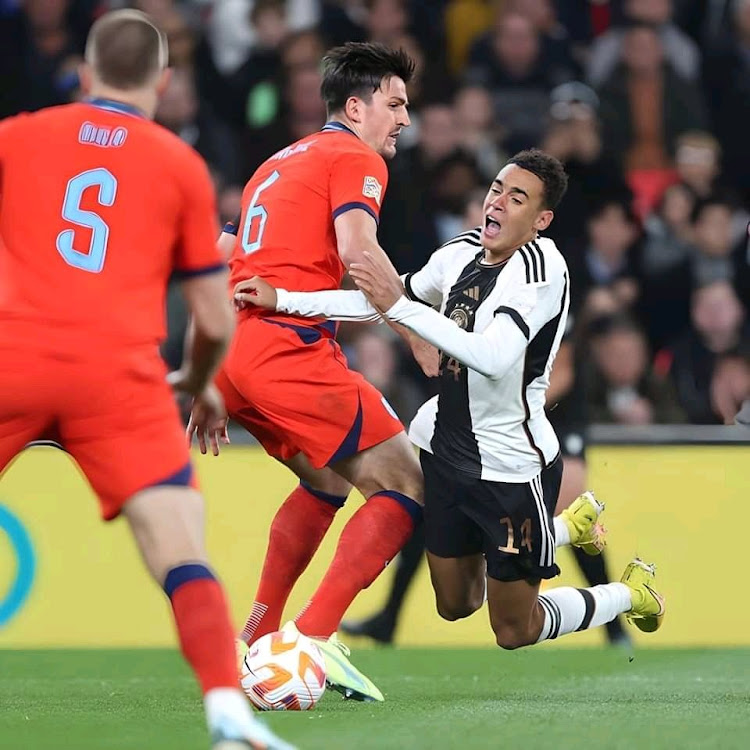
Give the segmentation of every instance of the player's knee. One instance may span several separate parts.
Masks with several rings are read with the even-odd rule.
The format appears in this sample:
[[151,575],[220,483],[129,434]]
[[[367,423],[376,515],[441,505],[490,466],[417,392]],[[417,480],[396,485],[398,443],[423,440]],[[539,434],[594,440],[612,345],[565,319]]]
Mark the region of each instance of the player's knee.
[[319,493],[329,496],[346,498],[350,493],[352,486],[349,481],[332,470],[327,468],[320,470],[313,469],[312,467],[306,467],[302,470],[295,466],[293,469],[299,478],[302,485],[314,494]]
[[468,617],[472,612],[467,608],[454,607],[438,603],[437,608],[438,613],[441,618],[447,621],[452,622]]
[[529,645],[534,641],[529,640],[529,635],[526,629],[512,623],[505,623],[494,627],[494,631],[497,645],[504,650],[514,650]]
[[391,486],[385,486],[381,489],[387,489],[394,490],[411,498],[421,505],[423,505],[424,483],[422,472],[420,466],[415,462],[405,462],[401,465],[396,467],[387,483]]
[[465,600],[457,602],[448,602],[437,600],[437,610],[440,617],[445,620],[451,622],[467,618],[475,612],[481,607],[481,602],[477,603],[469,600]]
[[329,472],[322,476],[316,477],[314,481],[306,483],[313,489],[330,496],[339,497],[347,497],[351,490],[351,485],[347,480],[333,472]]

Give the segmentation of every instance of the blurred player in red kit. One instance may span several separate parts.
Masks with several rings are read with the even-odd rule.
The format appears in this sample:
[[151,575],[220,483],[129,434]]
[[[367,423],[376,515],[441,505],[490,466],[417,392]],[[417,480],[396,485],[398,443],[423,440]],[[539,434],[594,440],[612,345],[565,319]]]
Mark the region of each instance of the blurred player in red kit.
[[196,331],[183,368],[171,376],[172,389],[194,396],[195,411],[216,420],[224,414],[223,402],[210,383],[234,328],[227,299],[225,262],[215,247],[215,197],[208,170],[198,155],[169,132],[150,121],[168,80],[166,38],[144,13],[125,9],[104,15],[92,26],[81,75],[87,101],[7,119],[0,124],[0,472],[32,440],[53,437],[74,458],[98,496],[104,520],[125,516],[149,571],[170,598],[182,651],[199,680],[214,749],[290,748],[254,718],[238,686],[233,631],[223,590],[209,567],[203,540],[203,500],[197,489],[173,395],[157,347],[165,332],[164,305],[167,283],[173,272],[181,277]]
[[[421,515],[422,473],[402,425],[379,391],[348,367],[330,324],[251,307],[240,312],[237,330],[216,382],[226,402],[229,415],[257,438],[268,453],[289,467],[301,480],[273,519],[265,564],[255,602],[241,637],[246,644],[280,628],[282,611],[293,586],[309,562],[353,485],[367,500],[344,528],[333,560],[321,584],[295,622],[298,630],[319,639],[326,658],[328,682],[349,697],[361,700],[383,700],[381,692],[346,660],[334,635],[345,610],[360,591],[370,585],[408,539]],[[330,118],[323,129],[281,150],[261,165],[244,188],[241,218],[226,227],[219,243],[230,255],[231,281],[235,285],[258,275],[285,289],[313,291],[338,289],[349,265],[366,251],[383,254],[375,235],[388,177],[385,160],[394,156],[400,130],[410,124],[406,88],[415,64],[405,53],[370,43],[350,43],[334,49],[324,57],[321,93]],[[206,434],[216,440],[225,424],[192,419],[204,450]],[[428,355],[422,341],[413,336],[410,342],[418,358]]]

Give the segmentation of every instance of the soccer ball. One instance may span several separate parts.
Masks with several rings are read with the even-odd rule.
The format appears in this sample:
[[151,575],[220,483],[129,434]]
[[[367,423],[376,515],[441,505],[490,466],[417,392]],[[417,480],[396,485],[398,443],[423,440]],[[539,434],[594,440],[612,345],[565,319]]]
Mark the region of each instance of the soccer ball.
[[252,645],[245,656],[241,669],[241,685],[252,703],[260,710],[308,710],[313,708],[324,693],[326,677],[324,658],[319,648],[310,638],[298,633],[280,631],[264,635]]

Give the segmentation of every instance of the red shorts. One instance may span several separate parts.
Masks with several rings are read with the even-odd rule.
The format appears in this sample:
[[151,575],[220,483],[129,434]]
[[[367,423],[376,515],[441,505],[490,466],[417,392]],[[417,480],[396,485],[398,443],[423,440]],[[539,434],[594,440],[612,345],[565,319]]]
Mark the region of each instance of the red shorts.
[[300,452],[307,456],[313,467],[320,468],[353,455],[386,440],[404,430],[403,426],[382,395],[358,373],[350,369],[328,326],[312,326],[253,316],[241,320],[224,364],[215,381],[224,396],[230,416],[256,437],[270,455],[285,461]]
[[172,393],[165,380],[166,371],[154,347],[107,356],[99,352],[61,358],[49,353],[29,353],[23,345],[10,346],[7,340],[0,341],[0,473],[31,440],[54,439],[74,458],[99,498],[102,517],[107,520],[117,516],[128,499],[141,490],[160,485],[195,486],[186,440]]

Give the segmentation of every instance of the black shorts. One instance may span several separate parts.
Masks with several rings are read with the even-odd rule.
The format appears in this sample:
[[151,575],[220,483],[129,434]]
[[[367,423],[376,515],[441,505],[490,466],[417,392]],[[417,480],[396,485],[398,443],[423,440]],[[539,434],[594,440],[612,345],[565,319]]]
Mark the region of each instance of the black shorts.
[[560,571],[555,561],[555,540],[552,520],[558,497],[562,475],[562,461],[559,456],[535,478],[528,482],[518,483],[494,482],[470,477],[422,450],[420,456],[425,482],[425,498],[424,519],[427,550],[434,555],[445,558],[461,557],[483,553],[486,559],[488,576],[499,581],[536,580],[554,578]]

